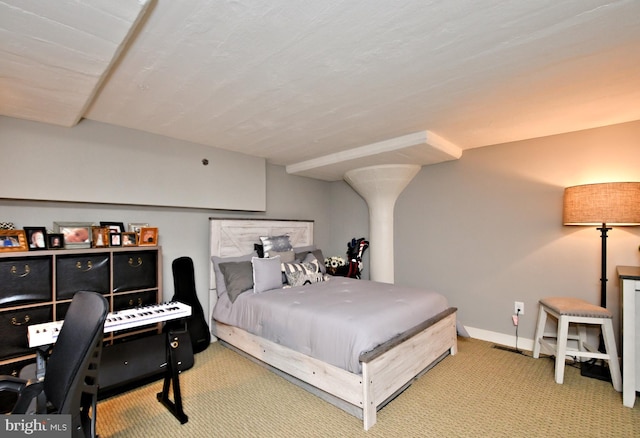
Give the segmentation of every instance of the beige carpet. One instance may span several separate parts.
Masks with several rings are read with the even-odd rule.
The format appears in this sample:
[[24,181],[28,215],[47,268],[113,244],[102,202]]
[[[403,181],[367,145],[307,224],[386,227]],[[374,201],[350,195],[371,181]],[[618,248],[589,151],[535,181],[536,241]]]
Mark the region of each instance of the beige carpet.
[[364,431],[360,420],[323,401],[259,366],[216,343],[197,355],[195,366],[181,375],[184,409],[190,420],[182,426],[155,398],[163,385],[158,382],[100,402],[98,406],[98,433],[101,438],[118,437],[380,437],[640,437],[640,401],[633,410],[623,406],[620,393],[615,392],[609,383],[581,376],[578,369],[567,366],[563,386],[553,381],[553,361],[547,358],[535,360],[530,357],[493,348],[491,343],[460,338],[458,355],[447,357],[378,413],[377,422],[368,432]]

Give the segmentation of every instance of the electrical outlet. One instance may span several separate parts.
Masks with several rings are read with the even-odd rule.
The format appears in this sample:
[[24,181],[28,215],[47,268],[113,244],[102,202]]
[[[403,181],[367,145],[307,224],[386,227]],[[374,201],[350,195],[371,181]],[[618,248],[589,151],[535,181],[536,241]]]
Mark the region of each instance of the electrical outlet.
[[524,315],[524,304],[525,303],[516,301],[515,303],[514,301],[514,310],[515,314],[520,315]]

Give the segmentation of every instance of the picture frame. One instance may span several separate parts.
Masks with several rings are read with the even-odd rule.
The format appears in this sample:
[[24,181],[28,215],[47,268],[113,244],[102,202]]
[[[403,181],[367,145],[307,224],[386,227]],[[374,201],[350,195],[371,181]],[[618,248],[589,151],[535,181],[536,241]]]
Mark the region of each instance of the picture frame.
[[138,236],[138,246],[157,246],[158,238],[158,227],[142,227]]
[[110,232],[113,233],[120,233],[125,232],[124,225],[122,222],[112,222],[100,221],[100,226],[109,228]]
[[109,228],[97,226],[93,226],[91,229],[91,247],[97,248],[101,247],[105,247],[109,246]]
[[15,228],[15,226],[13,222],[0,222],[0,230],[14,230]]
[[64,235],[61,233],[48,233],[47,236],[47,245],[48,249],[64,249]]
[[111,247],[118,247],[122,246],[122,233],[117,232],[113,232],[113,230],[109,229],[110,232],[108,233],[109,245]]
[[91,222],[54,222],[54,232],[57,233],[63,234],[64,238],[64,247],[68,249],[73,248],[91,248],[91,228],[96,225]]
[[124,232],[120,234],[122,235],[121,244],[123,246],[137,246],[137,233],[133,232]]
[[26,234],[24,230],[17,230],[0,230],[0,252],[21,251],[27,251],[28,249]]
[[47,248],[47,232],[45,227],[23,227],[26,234],[27,242],[29,251],[46,250]]
[[141,228],[148,227],[149,227],[149,224],[147,223],[129,223],[128,226],[128,231],[130,232],[134,232],[138,234],[140,233]]

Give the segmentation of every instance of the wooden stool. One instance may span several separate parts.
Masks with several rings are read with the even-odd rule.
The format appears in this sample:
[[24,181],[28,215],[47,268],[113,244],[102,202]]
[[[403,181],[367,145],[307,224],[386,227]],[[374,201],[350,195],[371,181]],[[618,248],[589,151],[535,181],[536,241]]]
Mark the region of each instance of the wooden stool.
[[[575,298],[552,297],[540,299],[539,312],[533,347],[533,358],[539,358],[541,347],[547,348],[555,357],[555,381],[559,384],[563,383],[564,376],[565,356],[570,356],[608,360],[609,368],[614,389],[620,393],[622,389],[622,382],[612,323],[612,314],[605,308],[591,304],[583,300]],[[586,344],[586,324],[600,325],[604,342],[606,353],[599,352]],[[578,324],[578,337],[572,337],[578,340],[578,350],[568,349],[567,344],[568,340],[572,339],[569,335],[569,327],[571,323]],[[548,313],[557,319],[557,333],[551,334],[544,333]],[[556,337],[555,346],[543,338],[546,337]]]

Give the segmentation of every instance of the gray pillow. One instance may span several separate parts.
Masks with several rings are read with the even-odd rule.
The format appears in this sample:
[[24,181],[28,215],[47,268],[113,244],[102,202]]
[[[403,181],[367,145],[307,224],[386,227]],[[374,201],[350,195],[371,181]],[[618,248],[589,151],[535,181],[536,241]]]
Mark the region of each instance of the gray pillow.
[[236,298],[242,293],[253,288],[253,282],[252,263],[249,261],[243,261],[241,262],[234,262],[220,263],[219,267],[223,275],[227,293],[231,301],[235,302]]
[[294,247],[293,249],[296,254],[296,258],[300,258],[300,255],[304,256],[306,253],[311,252],[317,249],[315,245],[309,245],[311,246]]
[[295,254],[293,250],[288,250],[290,251],[277,252],[279,251],[271,251],[269,254],[270,257],[280,256],[281,258],[281,263],[294,262],[295,260]]
[[228,257],[224,258],[216,256],[211,256],[211,260],[213,265],[215,277],[216,288],[217,296],[219,297],[226,293],[227,293],[224,277],[219,267],[219,264],[228,262],[251,261],[252,257],[257,257],[257,252],[252,252],[252,253],[245,255],[237,257]]
[[282,288],[282,277],[280,256],[278,256],[271,258],[266,258],[252,257],[253,276],[253,283],[254,293],[261,293],[273,289]]
[[263,247],[264,257],[270,257],[272,251],[280,252],[287,251],[292,249],[288,235],[279,235],[281,236],[276,236],[260,237]]

